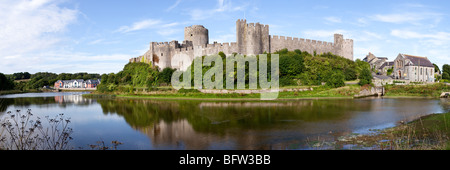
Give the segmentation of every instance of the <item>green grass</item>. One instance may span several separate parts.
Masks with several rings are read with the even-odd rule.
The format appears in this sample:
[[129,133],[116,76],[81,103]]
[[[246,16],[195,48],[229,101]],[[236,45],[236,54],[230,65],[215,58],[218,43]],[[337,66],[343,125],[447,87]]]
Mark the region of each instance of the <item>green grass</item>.
[[18,90],[10,90],[0,91],[0,95],[16,94],[25,93],[32,93],[41,92],[35,89],[31,89],[29,90],[24,91]]
[[[203,93],[190,90],[181,90],[177,92],[172,90],[166,91],[155,91],[151,94],[148,94],[139,92],[134,94],[128,93],[120,93],[110,94],[118,97],[131,98],[154,99],[174,99],[187,100],[191,99],[204,100],[259,100],[261,96],[259,93],[245,94],[232,93],[226,94],[221,94]],[[325,86],[321,86],[313,87],[313,91],[299,91],[279,92],[278,98],[279,100],[294,99],[317,99],[321,98],[325,99],[332,98],[352,98],[355,94],[359,93],[360,87],[359,85],[351,85],[347,86],[338,88],[330,88]],[[93,97],[97,95],[101,96],[103,94],[89,94],[83,96],[89,97],[89,96]]]
[[392,97],[400,96],[404,96],[425,97],[438,97],[440,96],[442,92],[450,92],[450,86],[443,83],[434,83],[436,84],[418,85],[389,85],[385,86],[386,93],[385,96],[394,96]]
[[351,137],[346,140],[337,141],[337,145],[355,144],[359,146],[362,142],[364,146],[374,149],[389,150],[450,150],[450,113],[445,113],[443,114],[434,114],[422,117],[409,123],[401,125],[381,131],[375,134],[363,135],[356,137]]

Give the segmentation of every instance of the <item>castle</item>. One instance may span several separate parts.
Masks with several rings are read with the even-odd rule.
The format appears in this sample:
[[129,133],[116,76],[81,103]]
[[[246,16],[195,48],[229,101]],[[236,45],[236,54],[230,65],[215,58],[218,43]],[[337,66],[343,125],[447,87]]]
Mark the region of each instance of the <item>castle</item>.
[[184,33],[184,40],[181,44],[177,41],[165,42],[151,42],[149,49],[145,54],[139,57],[130,59],[130,62],[142,62],[151,63],[161,69],[169,67],[184,71],[191,65],[194,57],[212,55],[221,52],[225,53],[227,56],[236,53],[246,55],[254,55],[263,54],[264,52],[273,53],[279,50],[286,48],[291,51],[298,49],[302,51],[306,51],[311,54],[315,53],[318,54],[330,52],[337,55],[342,56],[353,61],[353,39],[344,39],[342,34],[334,34],[334,43],[300,38],[296,38],[273,35],[269,35],[269,25],[265,25],[258,23],[247,23],[247,21],[240,19],[236,21],[236,42],[226,43],[219,43],[215,42],[209,45],[209,34],[208,29],[201,25],[195,25],[185,28]]

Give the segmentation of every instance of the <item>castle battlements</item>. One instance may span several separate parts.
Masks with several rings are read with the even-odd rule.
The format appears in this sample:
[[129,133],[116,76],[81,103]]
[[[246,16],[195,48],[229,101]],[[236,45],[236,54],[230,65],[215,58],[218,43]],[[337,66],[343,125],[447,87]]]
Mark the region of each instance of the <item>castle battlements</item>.
[[285,48],[289,50],[294,50],[298,49],[310,53],[317,53],[317,54],[330,52],[344,57],[353,60],[353,39],[344,39],[342,34],[334,34],[334,43],[325,41],[285,36],[273,35],[269,35],[269,25],[260,24],[259,22],[253,23],[249,23],[244,19],[238,19],[236,22],[236,42],[216,43],[209,44],[209,31],[202,25],[193,25],[185,28],[184,35],[185,39],[181,44],[175,40],[168,42],[151,42],[149,50],[142,56],[130,59],[130,62],[147,62],[159,67],[161,69],[168,67],[184,70],[190,65],[195,57],[216,54],[223,51],[226,55],[230,55],[236,53],[247,55],[257,55],[265,52],[272,53]]

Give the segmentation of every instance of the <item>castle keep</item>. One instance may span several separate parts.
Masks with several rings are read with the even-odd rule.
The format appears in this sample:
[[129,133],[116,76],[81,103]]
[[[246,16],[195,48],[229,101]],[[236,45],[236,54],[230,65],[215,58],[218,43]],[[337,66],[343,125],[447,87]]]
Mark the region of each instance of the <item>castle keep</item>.
[[269,35],[269,25],[265,25],[258,23],[247,23],[247,21],[239,19],[236,23],[236,42],[226,43],[219,43],[215,42],[209,45],[209,31],[203,26],[199,25],[195,25],[185,28],[184,36],[184,40],[181,44],[177,41],[165,42],[151,42],[149,49],[144,55],[136,58],[131,58],[129,62],[142,62],[151,63],[161,69],[169,67],[181,70],[186,70],[190,65],[195,57],[217,54],[223,51],[227,56],[236,53],[246,55],[254,55],[263,54],[264,52],[273,53],[279,50],[286,48],[291,51],[298,49],[302,51],[306,51],[311,54],[315,52],[318,54],[330,52],[334,54],[342,56],[353,61],[353,40],[349,39],[344,39],[342,34],[334,34],[334,43],[300,38],[296,38],[274,35]]

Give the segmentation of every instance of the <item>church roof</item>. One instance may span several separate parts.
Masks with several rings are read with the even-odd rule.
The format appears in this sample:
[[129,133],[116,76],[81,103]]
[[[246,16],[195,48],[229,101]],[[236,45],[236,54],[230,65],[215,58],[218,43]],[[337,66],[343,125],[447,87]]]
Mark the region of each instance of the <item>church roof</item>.
[[414,66],[419,66],[430,67],[434,67],[434,66],[427,57],[416,56],[405,54],[400,54],[407,59],[408,59],[412,62]]

